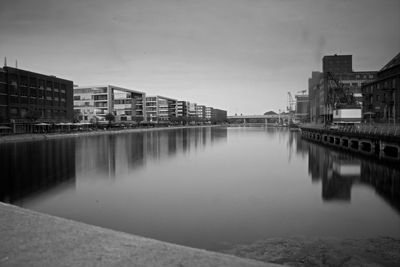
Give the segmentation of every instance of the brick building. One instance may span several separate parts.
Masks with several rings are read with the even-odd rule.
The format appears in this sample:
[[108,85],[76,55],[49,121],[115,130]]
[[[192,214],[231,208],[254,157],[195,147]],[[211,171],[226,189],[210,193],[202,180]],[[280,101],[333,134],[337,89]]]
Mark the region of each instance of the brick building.
[[362,86],[362,93],[364,105],[362,110],[363,118],[367,121],[371,120],[380,123],[400,123],[400,52],[391,60],[378,72],[375,80]]
[[15,68],[5,66],[0,69],[0,122],[7,123],[31,123],[35,121],[47,122],[51,123],[56,122],[68,122],[73,120],[73,82],[69,80]]

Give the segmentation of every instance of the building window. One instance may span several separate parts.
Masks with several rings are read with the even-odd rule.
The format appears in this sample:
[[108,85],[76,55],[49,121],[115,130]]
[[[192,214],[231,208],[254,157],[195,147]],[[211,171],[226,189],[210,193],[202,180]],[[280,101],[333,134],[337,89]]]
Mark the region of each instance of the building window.
[[81,98],[79,95],[78,96],[74,96],[73,99],[74,100],[80,100]]

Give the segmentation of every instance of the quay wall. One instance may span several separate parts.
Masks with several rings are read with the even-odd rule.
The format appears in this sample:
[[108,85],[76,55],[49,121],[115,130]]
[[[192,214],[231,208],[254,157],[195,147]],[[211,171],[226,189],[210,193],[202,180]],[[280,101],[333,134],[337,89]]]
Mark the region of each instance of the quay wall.
[[358,132],[354,132],[317,128],[313,128],[301,127],[301,134],[302,138],[308,140],[326,145],[335,147],[349,151],[393,161],[400,161],[400,135],[390,135]]

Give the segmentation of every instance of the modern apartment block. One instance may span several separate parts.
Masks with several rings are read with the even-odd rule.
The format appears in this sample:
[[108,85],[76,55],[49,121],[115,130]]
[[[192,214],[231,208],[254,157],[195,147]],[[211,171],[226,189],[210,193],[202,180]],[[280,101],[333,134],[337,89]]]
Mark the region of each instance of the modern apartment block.
[[363,103],[364,103],[362,111],[364,119],[367,121],[373,121],[381,123],[400,123],[400,52],[382,68],[377,74],[377,79],[362,86]]
[[5,66],[0,69],[0,122],[10,123],[8,122],[23,123],[31,122],[34,120],[45,122],[61,122],[73,120],[73,82],[69,80],[15,68]]
[[177,101],[176,108],[176,117],[188,117],[188,112],[189,104],[191,104],[187,101]]
[[146,115],[147,121],[155,122],[166,121],[170,121],[171,119],[176,117],[176,112],[177,100],[175,99],[170,98],[161,96],[148,96],[150,97],[146,97]]
[[195,103],[190,102],[188,108],[188,117],[193,117],[191,118],[197,117],[197,104]]
[[205,117],[205,108],[207,108],[203,105],[197,105],[196,110],[196,116],[201,119],[204,119]]
[[212,112],[213,108],[211,107],[207,107],[209,106],[205,107],[205,117],[207,120],[211,120],[212,116]]
[[80,120],[86,122],[104,121],[106,114],[110,113],[115,116],[115,121],[134,121],[138,122],[143,121],[146,117],[146,111],[144,108],[144,101],[146,100],[145,93],[143,92],[111,85],[105,85],[99,86],[78,87],[74,88],[74,111],[79,114]]

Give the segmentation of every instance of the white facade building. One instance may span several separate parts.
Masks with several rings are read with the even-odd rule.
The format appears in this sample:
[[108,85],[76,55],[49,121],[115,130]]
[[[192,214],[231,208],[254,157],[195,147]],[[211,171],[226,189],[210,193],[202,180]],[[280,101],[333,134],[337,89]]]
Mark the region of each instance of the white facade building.
[[115,121],[140,121],[146,119],[146,111],[144,108],[143,102],[146,98],[144,92],[134,90],[110,85],[106,85],[102,86],[74,87],[74,111],[79,113],[80,120],[86,122],[105,121],[105,114],[112,113],[115,117]]
[[161,96],[148,96],[150,97],[146,97],[146,116],[148,121],[156,122],[163,121],[169,121],[171,118],[176,117],[176,110],[177,100],[175,99],[170,98]]

